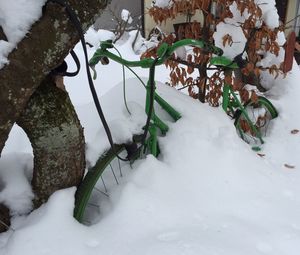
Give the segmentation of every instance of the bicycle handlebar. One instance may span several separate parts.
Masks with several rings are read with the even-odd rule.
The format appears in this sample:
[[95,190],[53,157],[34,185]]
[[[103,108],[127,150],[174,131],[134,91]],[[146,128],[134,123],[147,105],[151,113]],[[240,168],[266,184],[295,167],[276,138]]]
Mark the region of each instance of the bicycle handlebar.
[[101,42],[99,50],[98,48],[89,62],[90,67],[94,67],[102,58],[106,57],[115,61],[121,64],[131,67],[135,67],[150,68],[153,64],[155,60],[155,65],[160,65],[164,63],[166,59],[170,57],[174,53],[177,48],[184,46],[193,46],[198,47],[210,53],[216,54],[216,55],[220,56],[223,54],[223,50],[211,44],[207,43],[202,40],[186,39],[178,41],[171,45],[169,45],[166,43],[162,43],[160,47],[158,48],[157,53],[158,56],[156,60],[152,58],[147,58],[137,61],[130,61],[123,58],[114,54],[107,50],[114,47],[111,40]]
[[215,57],[210,60],[210,64],[212,65],[221,67],[231,69],[236,69],[241,68],[235,60],[236,59],[232,60],[224,56],[217,56],[219,57]]

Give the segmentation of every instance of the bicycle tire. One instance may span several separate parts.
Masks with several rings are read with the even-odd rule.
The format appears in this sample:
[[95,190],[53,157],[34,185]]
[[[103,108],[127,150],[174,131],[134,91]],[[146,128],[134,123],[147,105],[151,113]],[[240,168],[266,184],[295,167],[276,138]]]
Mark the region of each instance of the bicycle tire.
[[[264,143],[262,137],[266,136],[267,134],[270,121],[278,116],[278,113],[276,109],[270,101],[264,97],[259,96],[256,102],[248,101],[244,106],[245,110],[249,116],[252,122],[252,124],[258,132],[258,134],[251,130],[250,126],[242,111],[237,114],[234,124],[240,137],[246,142],[250,144],[256,145],[260,145]],[[265,110],[264,116],[254,113],[263,109]],[[251,112],[252,116],[249,113]]]
[[[118,160],[117,155],[119,155],[126,150],[126,144],[115,144],[114,149],[110,148],[101,155],[94,166],[89,170],[78,187],[75,196],[74,218],[78,220],[80,223],[84,223],[85,219],[84,219],[87,208],[93,192],[99,180],[106,170],[109,170],[109,166],[114,160]],[[133,137],[133,142],[137,143],[141,142],[142,135],[137,135]],[[90,223],[85,225],[91,225]]]

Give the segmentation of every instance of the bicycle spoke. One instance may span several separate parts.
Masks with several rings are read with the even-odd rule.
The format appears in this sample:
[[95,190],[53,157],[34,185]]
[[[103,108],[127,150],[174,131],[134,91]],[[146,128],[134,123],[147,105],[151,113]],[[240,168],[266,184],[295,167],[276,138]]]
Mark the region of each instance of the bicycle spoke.
[[88,203],[88,206],[95,207],[97,207],[99,210],[100,206],[99,205],[92,203]]
[[94,186],[94,190],[97,191],[102,194],[106,196],[107,197],[109,197],[109,194],[108,193],[101,190],[95,187]]
[[5,221],[0,220],[0,224],[3,225],[8,231],[10,229],[14,231],[15,230],[4,222]]
[[105,183],[102,175],[101,176],[101,180],[105,189],[106,194],[108,191],[108,190]]
[[[83,223],[91,225],[95,223],[101,218],[102,206],[106,206],[108,204],[104,201],[109,201],[110,191],[114,189],[116,185],[120,184],[122,179],[119,178],[125,177],[129,173],[131,168],[130,164],[131,162],[123,162],[119,160],[115,153],[116,151],[121,158],[126,158],[127,152],[124,145],[117,145],[114,152],[112,149],[107,151],[100,156],[98,161],[93,170],[88,172],[78,190],[77,191],[77,197],[75,201],[75,206],[74,215],[77,220]],[[135,139],[141,139],[142,136],[139,137]]]
[[[265,130],[264,136],[268,135],[267,134],[267,130],[269,130],[269,127],[271,122],[269,122],[271,121],[267,122],[267,126]],[[271,116],[268,117],[271,118]]]
[[85,220],[81,222],[88,226],[93,224],[91,223],[93,222],[86,220]]
[[[241,138],[246,142],[253,145],[259,145],[263,142],[261,138],[267,136],[270,126],[270,122],[272,118],[276,117],[275,112],[273,117],[270,111],[270,106],[266,102],[266,98],[261,98],[255,103],[250,102],[249,104],[245,106],[245,113],[248,117],[242,114],[239,116],[235,124],[239,131]],[[252,128],[250,128],[251,124],[255,128],[257,132]]]
[[123,177],[123,174],[121,168],[120,160],[118,158],[118,163],[120,175],[120,177]]
[[119,182],[117,178],[113,169],[112,165],[110,163],[110,167],[112,172],[117,185],[119,185]]

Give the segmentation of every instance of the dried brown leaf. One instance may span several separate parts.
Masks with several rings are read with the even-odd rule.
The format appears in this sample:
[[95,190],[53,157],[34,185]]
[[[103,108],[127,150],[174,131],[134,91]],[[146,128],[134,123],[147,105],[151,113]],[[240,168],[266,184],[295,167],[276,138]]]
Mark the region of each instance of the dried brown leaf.
[[290,169],[294,169],[295,167],[295,166],[287,164],[284,164],[285,167]]

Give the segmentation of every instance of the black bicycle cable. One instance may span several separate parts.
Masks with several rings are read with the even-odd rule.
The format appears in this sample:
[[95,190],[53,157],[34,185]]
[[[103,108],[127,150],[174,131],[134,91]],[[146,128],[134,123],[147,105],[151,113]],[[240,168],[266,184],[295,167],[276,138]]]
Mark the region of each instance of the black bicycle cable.
[[76,65],[77,70],[74,72],[65,72],[63,76],[72,77],[73,77],[77,76],[80,70],[81,66],[80,67],[80,62],[76,54],[73,49],[70,52],[71,55]]
[[69,4],[64,0],[48,0],[48,2],[53,2],[65,7],[70,19],[78,32],[83,49],[84,53],[84,57],[86,65],[87,76],[89,85],[95,105],[99,116],[102,123],[108,139],[113,152],[118,159],[122,161],[129,161],[129,159],[120,157],[116,152],[111,132],[108,125],[106,120],[101,106],[99,100],[93,81],[89,68],[87,50],[83,32],[80,21],[79,20],[76,14]]
[[[51,71],[51,75],[57,75],[71,77],[75,77],[79,72],[81,67],[80,62],[76,54],[72,49],[70,52],[70,53],[76,65],[76,69],[78,69],[74,72],[67,72],[67,65],[65,61],[60,66],[56,68]],[[64,70],[61,70],[62,69]]]

